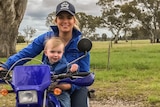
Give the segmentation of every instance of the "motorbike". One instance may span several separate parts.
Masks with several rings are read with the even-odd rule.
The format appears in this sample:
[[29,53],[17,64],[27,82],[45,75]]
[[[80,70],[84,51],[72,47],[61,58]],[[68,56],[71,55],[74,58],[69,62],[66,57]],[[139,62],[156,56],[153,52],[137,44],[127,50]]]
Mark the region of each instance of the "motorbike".
[[[60,103],[56,97],[54,96],[61,94],[62,90],[58,88],[55,88],[52,90],[49,88],[51,84],[56,83],[61,83],[63,82],[73,84],[80,86],[89,86],[93,84],[94,82],[94,78],[95,76],[93,72],[81,72],[71,73],[69,72],[61,74],[55,75],[56,74],[51,74],[49,66],[42,63],[43,64],[29,65],[25,65],[15,66],[13,70],[12,71],[12,66],[9,70],[5,71],[0,71],[0,83],[4,83],[9,84],[12,88],[12,90],[8,90],[4,89],[1,90],[0,93],[5,96],[9,93],[15,93],[16,95],[16,107],[61,107]],[[84,52],[84,54],[68,64],[68,65],[72,64],[86,56],[89,51],[90,51],[92,47],[92,43],[89,39],[85,38],[83,38],[78,42],[77,46],[79,50],[79,51]],[[28,59],[33,59],[31,58],[23,58],[25,59],[21,59],[14,64],[13,65],[13,66],[20,61]]]

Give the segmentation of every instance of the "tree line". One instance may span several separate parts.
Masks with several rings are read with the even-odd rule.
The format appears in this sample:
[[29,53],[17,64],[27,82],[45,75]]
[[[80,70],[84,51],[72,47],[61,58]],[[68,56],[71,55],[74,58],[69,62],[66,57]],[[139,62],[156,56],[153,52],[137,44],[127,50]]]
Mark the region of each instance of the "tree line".
[[[159,42],[160,24],[160,0],[110,0],[100,0],[96,3],[101,7],[101,16],[97,16],[87,15],[88,14],[82,12],[78,12],[76,15],[80,23],[80,28],[82,32],[82,34],[86,37],[92,38],[93,40],[97,40],[97,34],[94,34],[96,28],[103,28],[111,32],[112,35],[110,35],[112,40],[115,42],[113,43],[118,43],[118,40],[121,39],[125,40],[132,39],[150,39],[150,42],[153,43]],[[46,25],[49,26],[52,24],[52,21],[55,16],[55,12],[51,12],[46,19]],[[103,40],[105,39],[105,36],[108,37],[110,36],[106,34],[107,35],[101,34],[103,35],[100,35]]]

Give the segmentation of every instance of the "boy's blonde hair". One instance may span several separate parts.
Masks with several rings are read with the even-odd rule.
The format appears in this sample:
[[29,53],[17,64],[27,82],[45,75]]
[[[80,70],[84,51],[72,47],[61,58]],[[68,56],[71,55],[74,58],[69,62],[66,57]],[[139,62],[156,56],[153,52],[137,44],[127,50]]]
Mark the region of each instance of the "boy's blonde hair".
[[[63,40],[58,37],[52,37],[45,40],[45,45],[44,50],[48,50],[47,49],[49,45],[51,48],[54,48],[62,44],[65,45],[64,44]],[[64,47],[65,47],[66,46],[64,46]]]

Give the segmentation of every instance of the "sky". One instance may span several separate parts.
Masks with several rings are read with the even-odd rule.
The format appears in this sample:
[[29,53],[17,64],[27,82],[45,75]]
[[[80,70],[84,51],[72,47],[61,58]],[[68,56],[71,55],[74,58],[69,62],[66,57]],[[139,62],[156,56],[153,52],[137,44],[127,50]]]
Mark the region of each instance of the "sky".
[[[36,29],[36,33],[35,35],[37,36],[46,32],[48,29],[45,24],[46,20],[46,16],[47,17],[49,13],[51,13],[56,10],[56,6],[61,2],[65,0],[28,0],[27,7],[22,21],[19,28],[19,33],[20,31],[23,35],[23,28],[24,30],[27,26]],[[101,14],[101,7],[100,7],[95,4],[99,1],[97,0],[67,0],[75,6],[76,12],[83,12],[89,15],[98,16],[102,15]],[[97,30],[97,33],[100,33],[100,36],[103,33],[107,33],[106,30]]]

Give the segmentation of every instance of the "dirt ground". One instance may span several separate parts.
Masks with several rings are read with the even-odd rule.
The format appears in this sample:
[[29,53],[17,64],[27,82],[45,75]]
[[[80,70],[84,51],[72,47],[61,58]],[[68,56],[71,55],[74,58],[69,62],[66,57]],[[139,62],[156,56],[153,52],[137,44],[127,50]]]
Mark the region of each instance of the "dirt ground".
[[[88,107],[146,107],[140,102],[133,102],[121,101],[117,101],[113,99],[109,99],[108,101],[108,99],[98,100],[94,99],[90,99],[89,104],[91,105]],[[6,96],[1,96],[0,94],[0,100],[1,98],[0,103],[0,107],[16,107],[14,106],[15,104],[15,98],[12,96],[14,95],[10,95],[10,94]]]
[[110,99],[112,100],[106,100],[106,99],[102,101],[90,100],[90,107],[144,107],[144,105],[142,103],[138,102],[130,102],[118,101],[114,100]]

